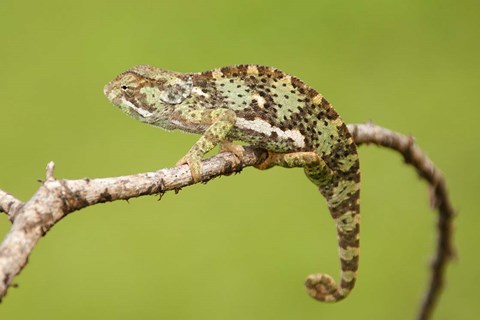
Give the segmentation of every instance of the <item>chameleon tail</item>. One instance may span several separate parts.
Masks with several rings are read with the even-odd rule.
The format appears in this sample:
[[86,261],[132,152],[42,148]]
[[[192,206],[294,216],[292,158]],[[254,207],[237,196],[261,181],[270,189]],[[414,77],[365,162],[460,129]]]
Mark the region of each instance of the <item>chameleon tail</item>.
[[[318,180],[313,182],[320,184],[320,190],[326,199],[330,212],[336,223],[339,255],[341,269],[340,282],[338,285],[331,276],[326,274],[314,274],[309,276],[304,283],[310,296],[319,301],[334,302],[339,301],[348,296],[355,284],[359,258],[359,225],[360,221],[359,202],[359,182],[351,180],[341,180],[337,175],[328,183],[318,183]],[[315,176],[307,172],[308,177],[313,181]]]
[[317,300],[334,302],[344,299],[354,287],[358,267],[359,247],[359,228],[360,218],[359,199],[360,179],[358,157],[354,156],[349,166],[345,166],[346,171],[336,170],[337,174],[314,152],[301,152],[285,154],[270,152],[268,158],[256,168],[265,169],[277,165],[289,168],[298,167],[303,167],[307,176],[320,190],[327,202],[330,212],[336,223],[341,271],[339,286],[331,276],[324,274],[315,274],[308,277],[305,283],[309,294]]

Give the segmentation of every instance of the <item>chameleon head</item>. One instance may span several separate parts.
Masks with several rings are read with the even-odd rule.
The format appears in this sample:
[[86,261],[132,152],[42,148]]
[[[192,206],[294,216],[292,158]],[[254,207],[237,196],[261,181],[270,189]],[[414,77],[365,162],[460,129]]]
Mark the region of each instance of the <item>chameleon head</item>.
[[139,120],[148,122],[160,114],[167,108],[172,105],[178,104],[185,100],[190,94],[193,85],[191,77],[186,75],[145,65],[139,65],[117,76],[104,87],[104,93],[110,101],[124,112]]

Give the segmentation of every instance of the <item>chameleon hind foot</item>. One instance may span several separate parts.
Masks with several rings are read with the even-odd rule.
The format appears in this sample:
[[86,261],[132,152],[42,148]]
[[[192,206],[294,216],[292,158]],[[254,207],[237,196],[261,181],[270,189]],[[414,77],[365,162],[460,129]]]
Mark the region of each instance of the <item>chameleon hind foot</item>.
[[319,301],[328,302],[336,302],[341,300],[345,298],[348,294],[348,292],[343,292],[342,288],[339,288],[335,281],[330,275],[324,274],[313,274],[308,276],[305,282],[308,294],[313,298]]

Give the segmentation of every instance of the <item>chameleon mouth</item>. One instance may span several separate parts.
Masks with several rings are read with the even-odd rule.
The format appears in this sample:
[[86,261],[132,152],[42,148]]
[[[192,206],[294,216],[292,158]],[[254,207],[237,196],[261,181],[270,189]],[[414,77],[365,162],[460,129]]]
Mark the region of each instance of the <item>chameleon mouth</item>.
[[134,111],[135,112],[144,118],[148,118],[152,116],[153,114],[149,111],[142,108],[138,107],[133,103],[129,101],[122,97],[120,100],[120,105]]

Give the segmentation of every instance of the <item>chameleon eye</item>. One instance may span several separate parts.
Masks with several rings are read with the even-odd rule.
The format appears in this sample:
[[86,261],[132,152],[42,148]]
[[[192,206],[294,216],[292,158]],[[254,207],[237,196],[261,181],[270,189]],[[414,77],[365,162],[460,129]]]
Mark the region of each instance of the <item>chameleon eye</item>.
[[132,96],[133,92],[132,87],[131,87],[127,85],[121,85],[120,88],[122,90],[123,94],[129,97]]

